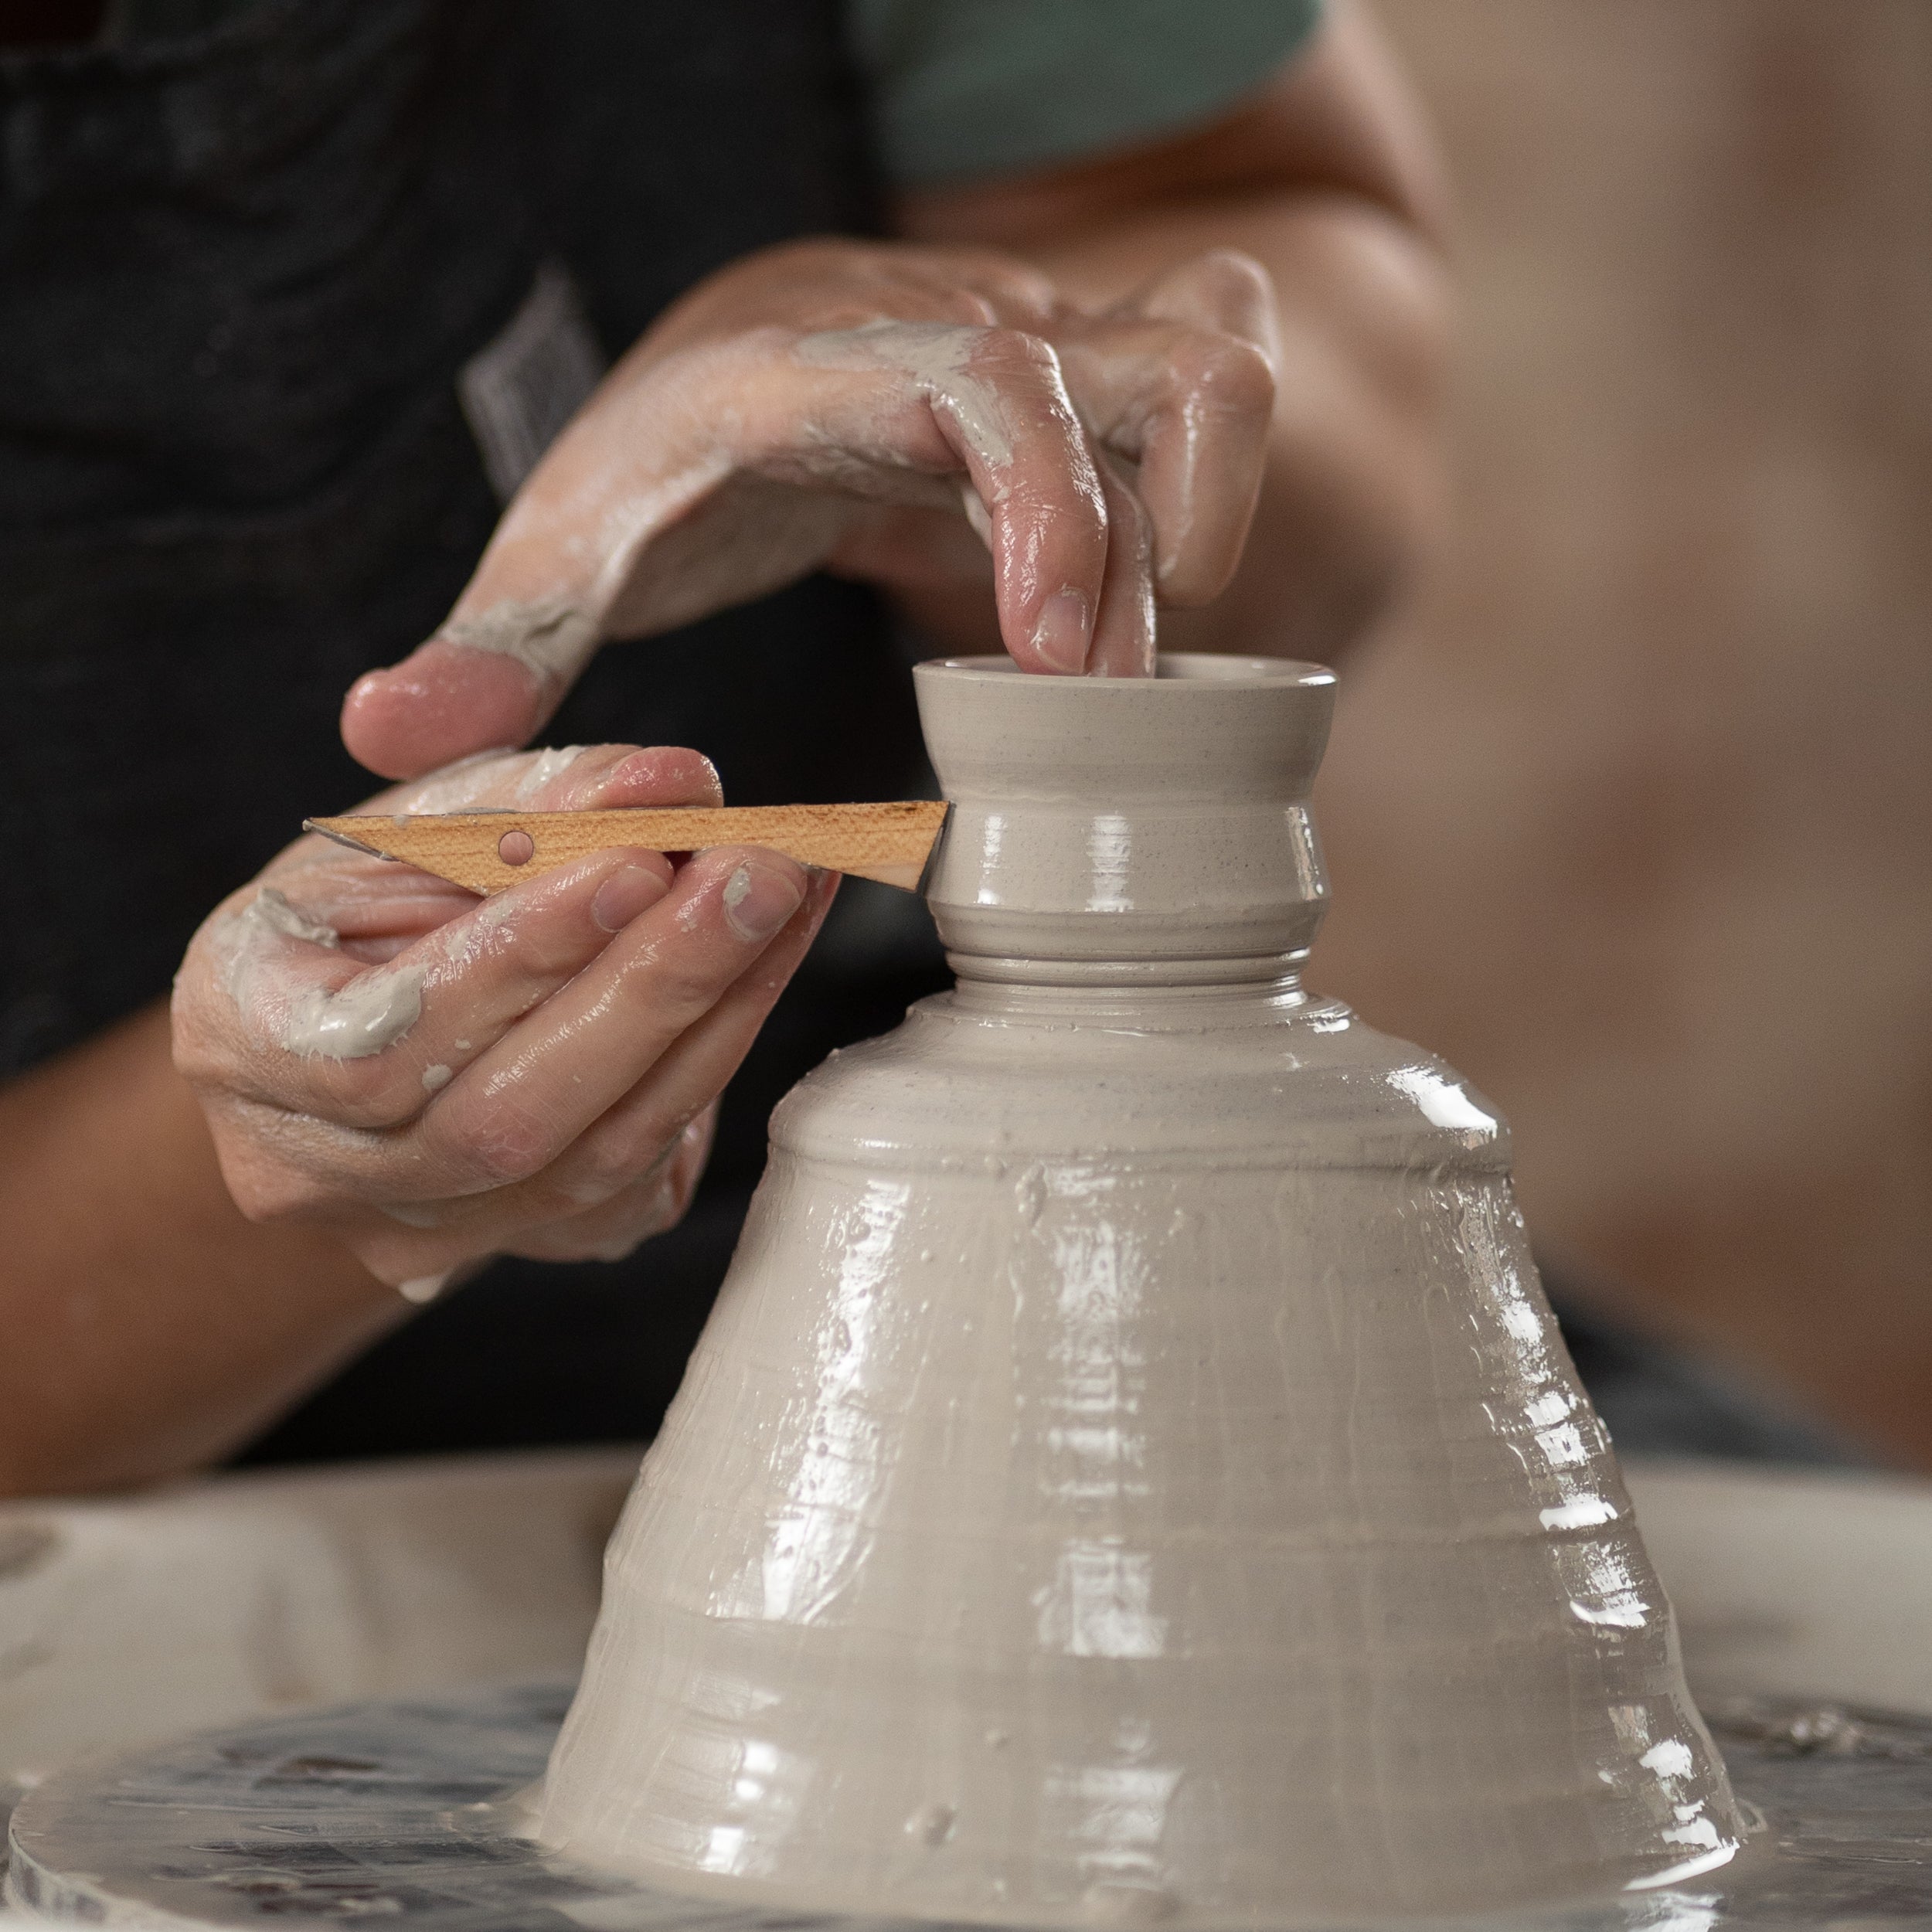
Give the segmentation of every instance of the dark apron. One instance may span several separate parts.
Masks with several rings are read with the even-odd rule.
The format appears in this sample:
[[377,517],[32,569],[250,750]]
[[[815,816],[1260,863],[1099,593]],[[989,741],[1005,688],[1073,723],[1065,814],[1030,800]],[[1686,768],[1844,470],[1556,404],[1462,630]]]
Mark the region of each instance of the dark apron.
[[[163,995],[195,926],[319,810],[342,808],[374,787],[341,749],[335,721],[347,686],[428,635],[466,580],[499,512],[457,390],[458,372],[516,314],[546,261],[566,266],[607,354],[621,351],[674,295],[745,251],[802,233],[875,226],[869,153],[831,0],[584,0],[538,10],[493,0],[255,0],[212,32],[145,46],[39,53],[0,61],[0,799],[11,868],[0,937],[0,1076],[19,1071]],[[328,1454],[642,1436],[653,1430],[727,1259],[775,1097],[833,1045],[883,1029],[942,975],[928,937],[862,906],[787,998],[735,1087],[706,1192],[685,1227],[618,1266],[502,1265],[385,1345],[275,1430],[262,1454]],[[920,777],[909,677],[872,597],[818,578],[673,636],[610,651],[587,674],[546,740],[692,743],[715,757],[737,802],[904,795]]]

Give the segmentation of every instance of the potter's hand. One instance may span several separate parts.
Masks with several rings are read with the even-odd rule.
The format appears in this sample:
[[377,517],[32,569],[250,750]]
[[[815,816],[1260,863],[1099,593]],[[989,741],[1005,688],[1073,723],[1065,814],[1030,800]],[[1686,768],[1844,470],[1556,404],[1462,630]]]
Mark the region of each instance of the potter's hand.
[[748,258],[700,284],[624,358],[524,485],[444,630],[401,665],[362,679],[345,706],[345,740],[365,765],[399,777],[534,734],[602,641],[654,634],[772,590],[820,566],[908,591],[953,584],[996,604],[1001,634],[1019,665],[1033,672],[1143,674],[1151,668],[1154,601],[1199,605],[1217,595],[1237,565],[1261,478],[1273,402],[1274,301],[1267,277],[1246,256],[1219,250],[1189,263],[1099,315],[1073,308],[1036,269],[992,253],[828,240],[779,247]]
[[[207,1115],[230,1191],[251,1220],[304,1219],[329,1227],[383,1281],[414,1288],[493,1253],[554,1259],[616,1257],[680,1217],[706,1159],[715,1100],[810,941],[836,883],[766,850],[716,848],[675,869],[662,854],[616,849],[546,874],[484,902],[433,878],[311,837],[299,841],[206,921],[189,948],[173,1001],[175,1058]],[[496,804],[549,809],[718,803],[716,774],[695,752],[600,747],[560,767],[562,753],[498,755],[372,801],[373,810],[447,810]]]

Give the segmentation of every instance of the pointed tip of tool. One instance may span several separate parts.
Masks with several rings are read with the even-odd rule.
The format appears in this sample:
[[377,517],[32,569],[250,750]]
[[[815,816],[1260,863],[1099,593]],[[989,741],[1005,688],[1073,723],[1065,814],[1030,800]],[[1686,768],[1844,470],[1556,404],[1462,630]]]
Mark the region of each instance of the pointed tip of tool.
[[303,821],[303,832],[319,835],[348,849],[388,861],[392,855],[341,829],[342,820],[308,818]]

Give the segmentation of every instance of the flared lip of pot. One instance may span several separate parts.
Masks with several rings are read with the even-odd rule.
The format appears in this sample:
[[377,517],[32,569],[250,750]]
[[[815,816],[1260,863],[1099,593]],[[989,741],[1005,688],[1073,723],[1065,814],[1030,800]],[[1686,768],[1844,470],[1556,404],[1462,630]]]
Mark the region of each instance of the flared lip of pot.
[[1335,685],[1335,672],[1324,665],[1301,660],[1196,652],[1161,653],[1157,658],[1155,675],[1151,679],[1060,676],[1027,672],[1004,654],[926,660],[915,665],[915,675],[961,682],[981,683],[1026,678],[1040,687],[1107,694],[1138,693],[1141,702],[1166,702],[1183,687],[1206,685],[1221,689],[1325,689]]

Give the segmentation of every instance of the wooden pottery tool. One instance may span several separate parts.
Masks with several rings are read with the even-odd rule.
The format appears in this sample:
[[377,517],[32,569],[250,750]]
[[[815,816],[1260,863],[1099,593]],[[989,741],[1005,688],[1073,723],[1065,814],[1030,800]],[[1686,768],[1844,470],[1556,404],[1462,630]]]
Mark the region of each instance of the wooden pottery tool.
[[682,853],[727,843],[756,845],[784,853],[798,862],[914,891],[919,889],[949,810],[943,801],[905,801],[740,808],[648,808],[529,813],[502,808],[430,815],[361,814],[308,819],[304,828],[382,859],[404,862],[487,896],[532,876],[616,846]]

